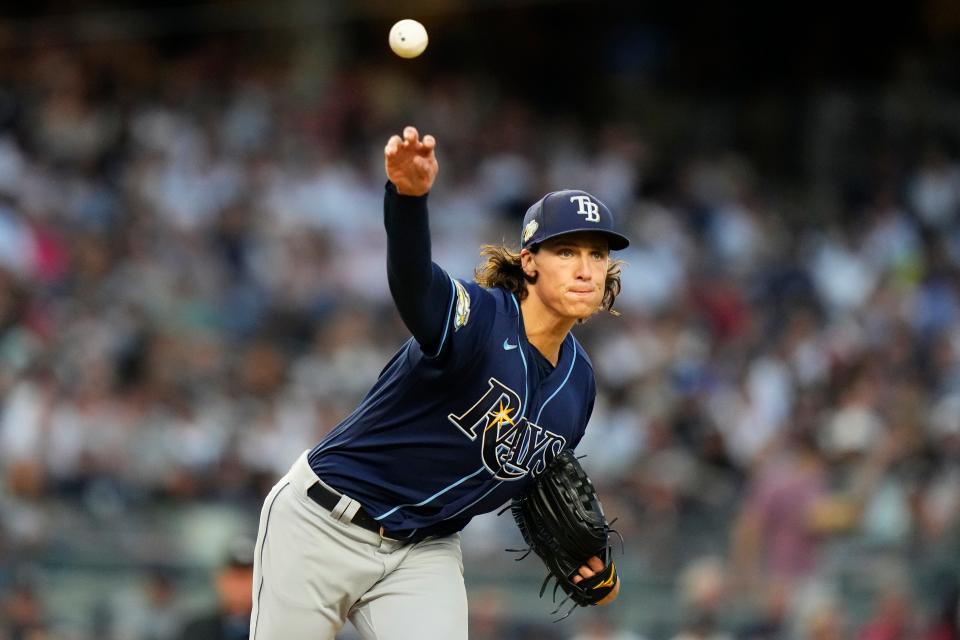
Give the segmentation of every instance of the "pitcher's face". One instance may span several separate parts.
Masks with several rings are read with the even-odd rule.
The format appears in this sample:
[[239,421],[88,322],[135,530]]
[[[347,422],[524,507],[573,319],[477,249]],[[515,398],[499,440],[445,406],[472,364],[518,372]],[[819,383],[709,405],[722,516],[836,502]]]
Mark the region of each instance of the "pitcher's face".
[[576,232],[549,239],[540,244],[539,250],[535,254],[525,249],[521,255],[523,268],[528,275],[537,274],[537,281],[529,286],[548,309],[559,317],[576,320],[587,318],[598,311],[603,300],[609,257],[608,242],[604,235],[596,232]]

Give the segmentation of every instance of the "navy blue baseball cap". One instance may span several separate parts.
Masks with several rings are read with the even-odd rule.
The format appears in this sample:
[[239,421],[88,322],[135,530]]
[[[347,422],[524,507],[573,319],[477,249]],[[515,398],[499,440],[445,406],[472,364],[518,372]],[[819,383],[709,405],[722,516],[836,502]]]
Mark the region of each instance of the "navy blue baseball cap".
[[604,203],[587,192],[579,190],[562,190],[549,193],[531,206],[525,214],[521,235],[521,248],[526,248],[557,236],[573,232],[586,231],[600,232],[607,237],[610,250],[621,250],[629,246],[629,240],[616,230],[613,215]]

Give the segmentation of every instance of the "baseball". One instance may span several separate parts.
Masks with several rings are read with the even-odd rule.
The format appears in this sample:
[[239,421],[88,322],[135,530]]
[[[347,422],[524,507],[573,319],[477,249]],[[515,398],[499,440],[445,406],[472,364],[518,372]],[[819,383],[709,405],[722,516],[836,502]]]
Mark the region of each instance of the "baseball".
[[426,49],[428,42],[428,36],[425,27],[418,21],[411,19],[403,19],[394,24],[389,33],[389,44],[394,53],[403,58],[413,58],[418,56]]

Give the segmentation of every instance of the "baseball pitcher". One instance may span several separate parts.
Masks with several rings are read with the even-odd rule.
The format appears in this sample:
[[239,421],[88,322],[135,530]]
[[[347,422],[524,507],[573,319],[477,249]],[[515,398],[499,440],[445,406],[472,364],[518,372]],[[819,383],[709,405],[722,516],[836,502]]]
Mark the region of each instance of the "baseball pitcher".
[[[551,192],[530,207],[520,229],[520,253],[504,247],[483,247],[486,260],[473,282],[454,279],[432,261],[426,198],[438,171],[434,138],[407,126],[401,136],[391,136],[384,151],[387,182],[384,203],[389,287],[397,308],[412,336],[390,360],[360,405],[311,450],[304,452],[264,500],[256,546],[250,638],[254,640],[331,640],[348,619],[369,640],[454,640],[467,638],[467,611],[459,533],[473,517],[511,503],[525,537],[575,605],[605,604],[618,596],[619,582],[606,542],[607,526],[589,481],[569,451],[582,439],[597,394],[591,361],[570,331],[574,324],[612,306],[620,288],[619,264],[609,254],[628,245],[605,204],[583,190]],[[587,522],[590,532],[567,531]]]

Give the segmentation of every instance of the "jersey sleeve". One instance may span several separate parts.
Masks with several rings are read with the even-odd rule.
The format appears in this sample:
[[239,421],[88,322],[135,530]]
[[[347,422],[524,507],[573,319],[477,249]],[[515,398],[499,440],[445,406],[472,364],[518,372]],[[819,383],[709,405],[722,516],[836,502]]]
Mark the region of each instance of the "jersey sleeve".
[[445,274],[447,279],[449,296],[445,305],[441,335],[437,346],[432,349],[426,349],[417,344],[410,357],[423,363],[430,370],[448,373],[469,367],[479,356],[490,336],[496,311],[496,301],[492,293],[474,282],[456,279]]
[[388,181],[385,189],[384,206],[384,221],[387,234],[387,272],[390,291],[401,318],[413,336],[414,344],[407,354],[430,365],[426,369],[451,371],[470,361],[480,350],[491,330],[496,304],[492,294],[475,283],[454,279],[432,260],[426,196],[404,196],[397,193],[394,185]]
[[431,247],[426,196],[404,196],[397,193],[394,184],[387,182],[384,198],[384,222],[387,235],[387,274],[389,287],[396,307],[403,321],[418,343],[428,351],[435,349],[443,332],[442,313],[449,298],[449,278],[443,270],[431,261]]

